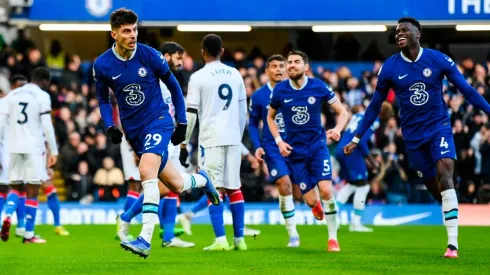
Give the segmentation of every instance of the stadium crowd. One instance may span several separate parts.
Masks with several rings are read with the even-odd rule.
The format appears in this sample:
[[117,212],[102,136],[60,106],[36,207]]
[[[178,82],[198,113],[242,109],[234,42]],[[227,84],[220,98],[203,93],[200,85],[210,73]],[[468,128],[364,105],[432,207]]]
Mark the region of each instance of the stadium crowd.
[[[49,90],[52,102],[55,130],[60,151],[60,155],[57,167],[64,181],[68,200],[78,201],[90,194],[95,194],[96,200],[115,200],[126,193],[119,145],[115,146],[107,139],[97,104],[90,66],[83,67],[80,58],[75,54],[67,54],[59,41],[53,41],[48,52],[42,54],[33,41],[27,39],[22,31],[10,46],[0,39],[0,89],[3,97],[10,89],[9,79],[14,75],[25,75],[28,79],[33,69],[45,65],[52,71],[53,83]],[[486,115],[473,109],[459,92],[446,81],[443,96],[447,104],[454,135],[458,158],[455,176],[460,203],[490,203],[490,123]],[[378,168],[370,171],[371,190],[368,196],[368,204],[434,203],[416,172],[411,167],[407,159],[400,128],[395,96],[391,90],[388,100],[394,106],[395,116],[377,130],[370,141],[371,151],[378,163]],[[369,46],[374,57],[373,68],[358,75],[353,75],[347,66],[336,69],[320,66],[308,71],[309,76],[319,78],[332,87],[345,106],[352,112],[367,106],[376,86],[378,72],[382,65],[382,56]],[[256,48],[249,54],[242,50],[227,51],[226,61],[239,70],[244,79],[248,98],[262,85],[268,82],[264,69],[266,55]],[[277,200],[278,193],[275,187],[267,181],[267,169],[263,169],[250,154],[242,161],[242,191],[247,201],[268,201]],[[458,60],[458,68],[484,98],[490,102],[490,53],[485,63],[481,64],[469,58]],[[190,75],[200,68],[199,57],[185,54],[182,70],[176,73],[185,95]],[[326,105],[324,111],[324,121],[326,129],[332,128],[335,123],[335,116]],[[338,188],[344,183],[338,172],[338,164],[332,176]],[[201,192],[185,194],[182,200],[194,200],[201,196]],[[253,149],[246,130],[243,141],[253,154]],[[193,149],[192,168],[197,166],[197,153]],[[337,144],[331,143],[329,147],[332,153]],[[338,50],[347,48],[338,46]]]

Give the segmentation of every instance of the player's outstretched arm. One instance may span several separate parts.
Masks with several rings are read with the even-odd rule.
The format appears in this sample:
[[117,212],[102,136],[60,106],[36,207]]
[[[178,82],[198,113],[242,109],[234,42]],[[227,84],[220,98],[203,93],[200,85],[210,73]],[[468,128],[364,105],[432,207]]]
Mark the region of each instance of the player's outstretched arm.
[[490,106],[486,100],[471,86],[467,82],[463,76],[458,70],[450,58],[446,58],[452,63],[446,64],[446,71],[447,71],[446,75],[448,79],[465,97],[472,105],[478,109],[484,111],[488,115],[490,115]]
[[337,115],[337,123],[335,128],[327,131],[327,137],[335,141],[339,141],[341,132],[344,128],[347,123],[348,119],[348,114],[346,110],[342,104],[338,100],[336,101],[330,105]]
[[386,99],[387,93],[376,90],[372,99],[368,107],[365,112],[364,116],[359,125],[356,131],[353,140],[349,144],[344,147],[344,153],[349,156],[357,146],[361,139],[374,122],[380,112],[382,104]]
[[[261,147],[260,144],[260,139],[259,128],[258,130],[260,120],[259,118],[255,116],[255,111],[251,110],[249,118],[248,131],[252,144],[256,150]],[[254,108],[252,104],[250,108]]]

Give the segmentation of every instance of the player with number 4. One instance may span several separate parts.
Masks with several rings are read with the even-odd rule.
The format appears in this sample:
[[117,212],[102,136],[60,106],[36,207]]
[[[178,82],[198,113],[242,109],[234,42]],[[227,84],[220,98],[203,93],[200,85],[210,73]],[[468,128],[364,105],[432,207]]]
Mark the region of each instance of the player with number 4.
[[[299,185],[306,202],[310,207],[314,207],[320,199],[315,187],[318,186],[325,213],[328,229],[328,251],[335,252],[340,251],[337,236],[337,208],[332,186],[332,178],[329,152],[327,146],[327,138],[339,142],[341,132],[348,120],[348,113],[337,99],[332,89],[319,79],[305,77],[305,72],[308,68],[308,56],[300,51],[293,51],[288,54],[287,69],[289,80],[278,83],[272,93],[267,120],[269,128],[276,141],[281,154],[288,158],[294,183]],[[332,109],[338,114],[336,127],[327,131],[327,136],[321,121],[322,105],[324,101],[328,102]],[[275,121],[276,114],[279,108],[283,115],[287,135],[285,141],[282,140]]]
[[421,48],[419,41],[422,29],[420,23],[413,18],[406,17],[399,20],[395,32],[395,39],[401,51],[388,58],[379,72],[376,90],[361,122],[357,129],[351,142],[343,148],[346,155],[352,154],[363,136],[375,120],[388,94],[390,88],[394,89],[400,110],[401,126],[408,157],[434,198],[442,203],[444,223],[447,229],[448,239],[448,245],[444,256],[448,258],[458,258],[458,202],[453,180],[454,167],[456,156],[456,150],[446,104],[443,98],[443,89],[442,80],[446,77],[466,98],[473,106],[490,115],[490,106],[480,94],[472,87],[466,81],[451,58],[435,50]]

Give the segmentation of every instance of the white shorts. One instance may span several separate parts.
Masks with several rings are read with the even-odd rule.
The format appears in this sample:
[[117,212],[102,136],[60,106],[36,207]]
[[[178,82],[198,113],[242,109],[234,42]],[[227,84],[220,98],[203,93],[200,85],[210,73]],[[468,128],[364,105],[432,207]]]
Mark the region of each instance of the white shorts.
[[2,167],[0,170],[0,185],[5,185],[10,183],[9,176],[9,161],[10,155],[6,150],[2,150],[5,148],[0,148],[0,163]]
[[241,185],[240,179],[241,153],[241,147],[238,145],[231,145],[229,146],[221,146],[205,148],[200,147],[199,162],[205,171],[207,171],[210,176],[214,186],[217,188],[225,187],[224,188],[233,190],[240,189]]
[[120,146],[121,151],[121,155],[123,166],[123,171],[125,178],[125,180],[128,180],[141,181],[139,170],[139,169],[135,162],[134,154],[133,150],[130,146],[126,139],[123,138],[123,139]]
[[17,154],[14,153],[10,154],[9,177],[11,183],[16,182],[22,182],[32,184],[40,184],[43,180],[47,178],[47,172],[45,162],[45,155],[41,154]]
[[48,174],[47,162],[48,160],[47,155],[44,151],[43,155],[43,159],[44,159],[43,165],[44,169],[43,168],[44,173],[41,180],[43,182],[45,182],[50,180],[50,178]]

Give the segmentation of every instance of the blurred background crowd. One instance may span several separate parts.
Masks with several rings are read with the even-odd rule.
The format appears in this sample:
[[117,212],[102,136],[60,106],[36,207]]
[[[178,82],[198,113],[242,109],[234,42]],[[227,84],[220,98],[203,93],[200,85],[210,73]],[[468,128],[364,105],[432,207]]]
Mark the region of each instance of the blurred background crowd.
[[[76,53],[67,52],[59,41],[53,40],[46,52],[41,52],[34,41],[29,39],[21,29],[16,38],[9,45],[0,36],[0,90],[3,97],[10,89],[9,79],[18,73],[29,78],[33,69],[40,66],[47,66],[52,71],[53,83],[48,91],[51,97],[53,110],[52,114],[60,153],[55,175],[57,181],[64,186],[66,201],[79,201],[91,194],[98,200],[113,200],[125,195],[126,185],[123,175],[120,147],[108,141],[100,115],[91,74],[92,59],[84,63]],[[457,152],[455,181],[460,203],[490,203],[490,123],[486,115],[473,109],[456,88],[445,80],[443,95],[451,121]],[[368,204],[434,203],[417,174],[408,161],[400,128],[395,95],[392,90],[387,100],[393,105],[396,115],[380,127],[369,141],[379,169],[370,171],[371,190],[368,197]],[[372,61],[373,67],[355,74],[348,65],[332,68],[319,65],[309,67],[308,76],[319,78],[332,87],[347,109],[352,111],[355,106],[367,106],[376,86],[377,73],[386,57],[377,48],[376,43],[368,45],[364,51],[358,41],[347,35],[339,37],[335,44],[334,60],[357,60]],[[254,151],[246,130],[243,141],[251,153],[243,159],[241,173],[243,191],[246,201],[271,201],[277,199],[278,191],[268,180],[268,173],[253,157]],[[242,49],[227,48],[224,61],[239,70],[244,79],[248,98],[261,86],[269,80],[264,73],[265,60],[270,53],[264,53],[257,47],[248,53]],[[459,69],[468,81],[486,100],[490,101],[490,52],[486,60],[474,60],[467,58],[456,60]],[[185,95],[190,75],[201,67],[200,56],[185,55],[182,69],[176,73]],[[335,115],[326,105],[323,113],[326,130],[335,126]],[[335,188],[340,188],[345,182],[340,176],[332,153]],[[194,200],[200,196],[200,192],[184,194],[182,200]],[[279,52],[285,55],[293,46],[285,45]],[[144,41],[159,49],[158,41]],[[330,143],[329,148],[333,153],[337,143]],[[195,168],[197,158],[194,151],[193,163]]]

